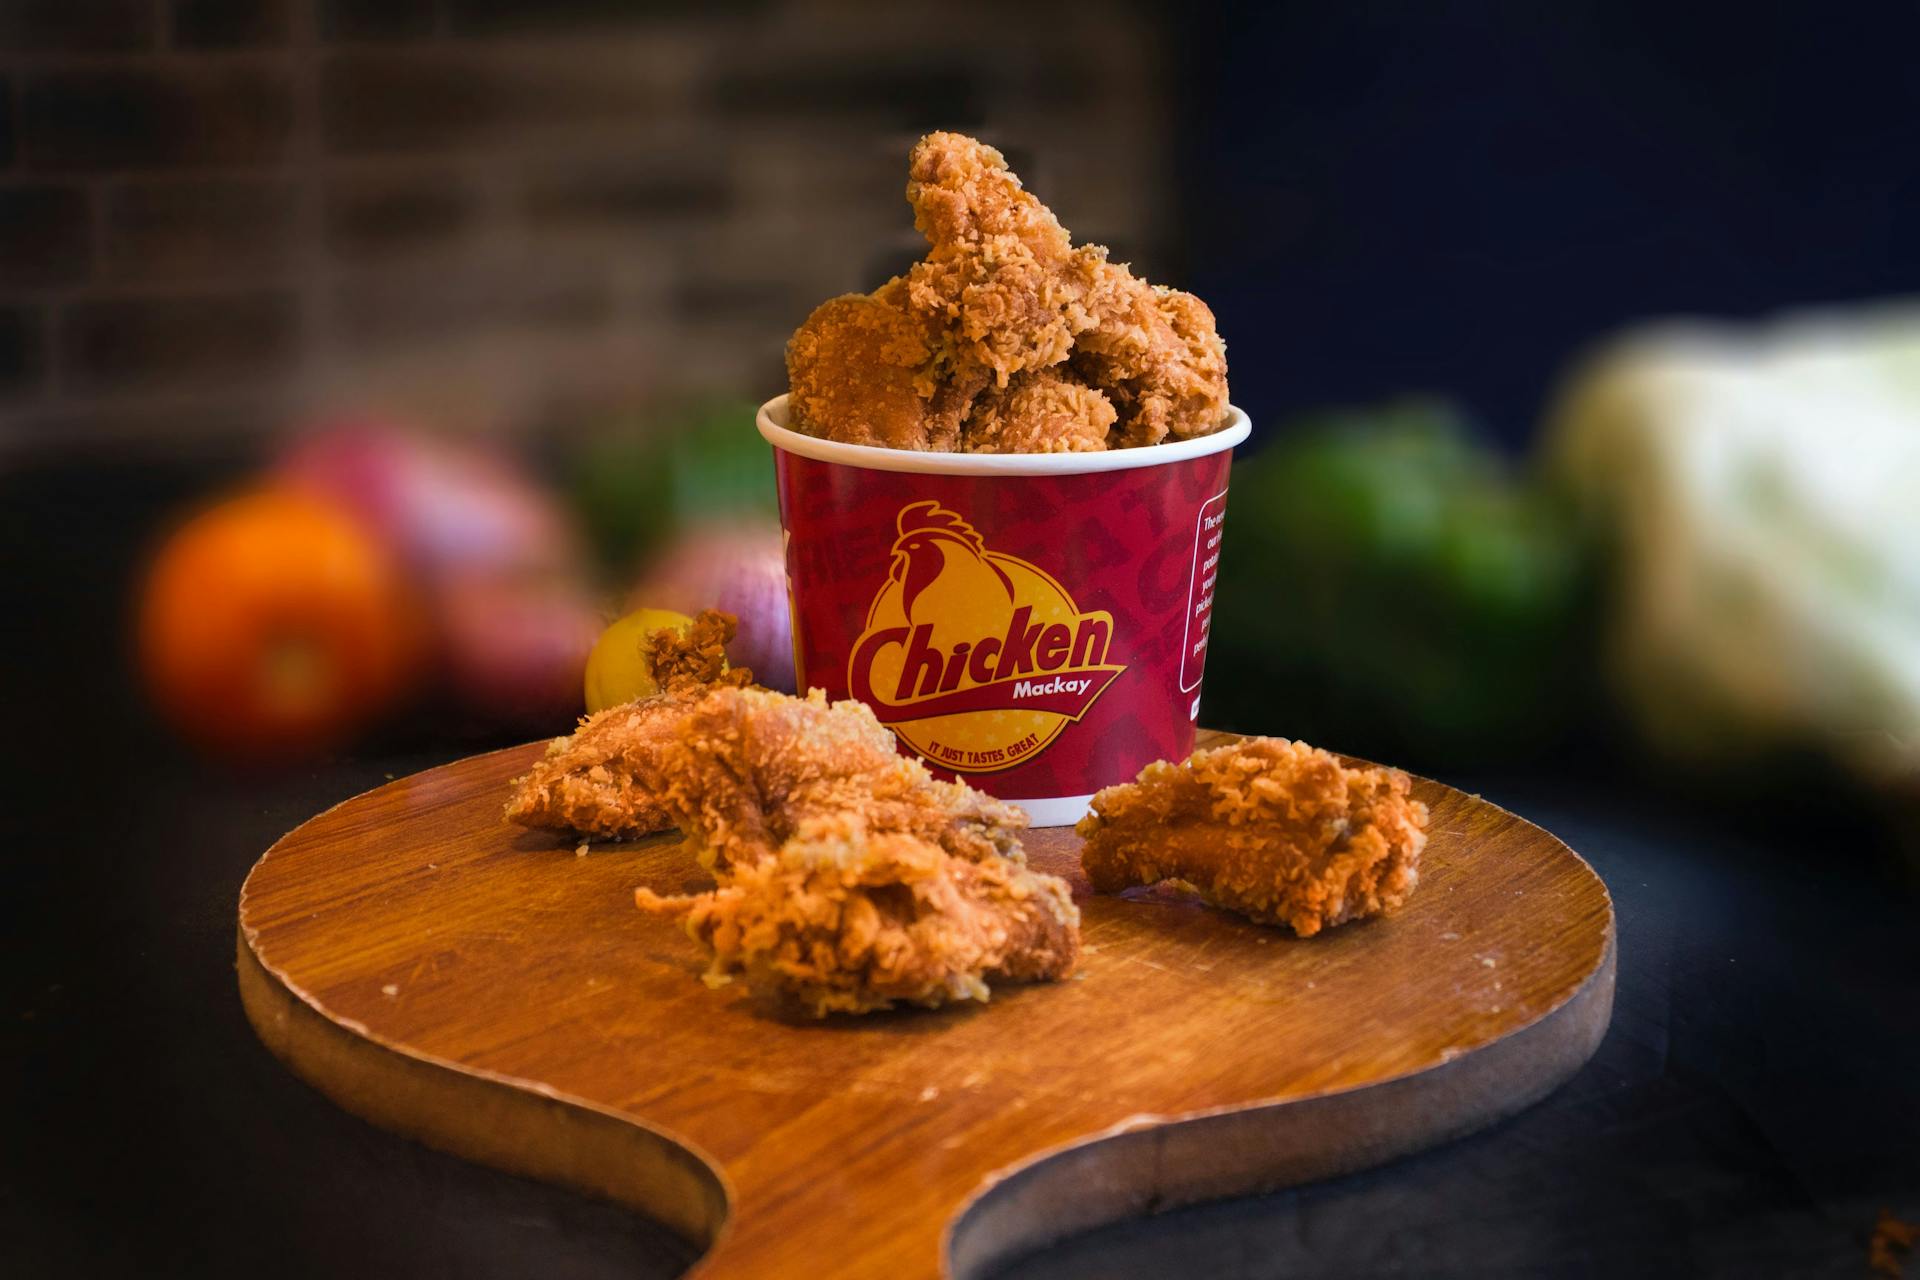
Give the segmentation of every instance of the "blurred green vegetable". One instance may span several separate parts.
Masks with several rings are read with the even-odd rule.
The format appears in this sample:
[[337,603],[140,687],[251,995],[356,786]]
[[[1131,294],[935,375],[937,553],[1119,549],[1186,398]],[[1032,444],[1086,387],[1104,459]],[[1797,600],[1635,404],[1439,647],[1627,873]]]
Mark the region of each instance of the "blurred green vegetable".
[[568,465],[569,493],[603,568],[615,580],[626,577],[636,562],[665,543],[674,533],[698,522],[777,514],[771,450],[754,428],[755,406],[748,401],[705,400],[674,409],[626,415],[601,424]]
[[1296,425],[1262,453],[1235,464],[1207,683],[1209,724],[1296,736],[1354,750],[1443,763],[1513,754],[1553,739],[1583,707],[1589,666],[1587,558],[1572,524],[1546,495],[1510,471],[1505,459],[1478,444],[1458,413],[1441,401],[1413,400],[1329,415]]

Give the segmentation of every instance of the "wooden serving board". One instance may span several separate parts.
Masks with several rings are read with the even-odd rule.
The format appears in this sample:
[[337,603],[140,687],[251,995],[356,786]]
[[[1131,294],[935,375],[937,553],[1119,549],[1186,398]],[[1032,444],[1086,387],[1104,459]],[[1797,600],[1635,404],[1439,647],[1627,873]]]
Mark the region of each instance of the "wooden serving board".
[[1420,780],[1433,819],[1418,892],[1396,916],[1301,940],[1160,891],[1104,898],[1088,895],[1071,830],[1032,833],[1031,861],[1072,881],[1085,914],[1082,976],[1056,985],[996,985],[991,1004],[816,1022],[781,1020],[736,987],[707,989],[697,948],[674,924],[642,917],[631,901],[636,885],[680,892],[704,879],[673,836],[576,855],[572,842],[504,824],[506,785],[540,753],[535,745],[468,759],[385,785],[322,814],[280,840],[252,870],[239,901],[239,981],[247,1013],[264,1041],[297,1073],[362,1117],[472,1159],[632,1204],[710,1249],[696,1273],[710,1277],[977,1276],[1051,1239],[1184,1202],[1281,1187],[1378,1163],[1489,1124],[1543,1097],[1592,1055],[1610,1018],[1615,960],[1610,897],[1592,870],[1555,837],[1480,799]]

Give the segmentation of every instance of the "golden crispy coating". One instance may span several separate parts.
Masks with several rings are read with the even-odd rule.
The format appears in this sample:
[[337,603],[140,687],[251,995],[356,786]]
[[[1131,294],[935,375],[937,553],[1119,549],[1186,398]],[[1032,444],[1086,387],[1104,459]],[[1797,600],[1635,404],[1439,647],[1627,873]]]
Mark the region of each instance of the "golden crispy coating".
[[880,1009],[897,1002],[928,1006],[989,996],[988,979],[1057,979],[1070,974],[1079,956],[1078,915],[1065,882],[1007,858],[967,861],[913,835],[870,832],[859,815],[845,812],[808,820],[774,855],[727,871],[716,890],[692,896],[662,897],[642,887],[635,898],[642,911],[683,919],[689,934],[712,953],[706,981],[719,986],[741,975],[756,992],[791,1001],[815,1017]]
[[1163,286],[1154,286],[1158,307],[1185,348],[1184,354],[1175,353],[1169,365],[1156,373],[1157,385],[1167,400],[1169,434],[1178,440],[1208,434],[1222,426],[1228,410],[1227,355],[1211,309],[1198,296]]
[[752,684],[752,670],[727,666],[725,649],[738,632],[736,616],[709,608],[698,613],[686,631],[670,627],[650,632],[643,646],[648,666],[658,687],[667,691],[689,687],[725,686],[742,687]]
[[932,375],[933,354],[921,325],[897,302],[877,295],[843,295],[819,305],[791,338],[786,349],[790,387],[789,408],[794,429],[845,443],[915,450],[955,448],[960,424],[971,397],[955,381],[937,385]]
[[690,686],[610,708],[585,718],[573,734],[555,739],[527,775],[517,780],[505,817],[522,826],[572,831],[602,839],[632,839],[668,829],[676,824],[654,789],[663,752],[678,742],[682,722],[705,692],[700,686]]
[[1092,326],[1078,339],[1073,356],[1074,368],[1091,383],[1106,390],[1120,414],[1110,445],[1131,447],[1207,434],[1221,426],[1227,409],[1226,352],[1209,309],[1195,296],[1154,286],[1135,278],[1126,266],[1101,261],[1096,266],[1097,284],[1089,291],[1087,306],[1095,318]]
[[960,134],[933,133],[920,140],[910,158],[907,197],[930,248],[924,260],[871,295],[837,298],[817,309],[789,343],[790,409],[795,428],[826,438],[901,448],[1006,452],[1061,452],[1091,449],[1093,421],[1113,413],[1103,447],[1127,447],[1204,434],[1224,425],[1227,401],[1225,352],[1209,310],[1192,296],[1155,288],[1109,260],[1101,245],[1072,246],[1066,231],[1008,168],[1000,151]]
[[746,686],[752,679],[750,669],[726,667],[724,649],[738,630],[735,616],[711,608],[700,612],[686,631],[662,627],[643,641],[649,666],[662,693],[587,716],[573,734],[555,739],[530,772],[514,782],[515,791],[505,813],[508,820],[524,826],[572,831],[604,839],[636,838],[671,828],[676,822],[657,797],[658,771],[664,750],[678,741],[684,717],[711,686]]
[[963,135],[941,132],[924,136],[910,154],[907,199],[914,209],[916,226],[929,240],[929,254],[908,273],[908,306],[934,331],[948,334],[950,362],[957,373],[988,372],[999,387],[1020,370],[1046,367],[1066,359],[1075,329],[1069,312],[1075,293],[1063,276],[1071,255],[1069,237],[1050,211],[1022,187],[998,150]]
[[965,859],[1022,858],[1017,834],[1027,823],[1023,811],[956,783],[935,781],[919,761],[899,755],[892,735],[865,705],[851,700],[830,704],[818,689],[801,699],[762,690],[722,689],[706,695],[676,727],[676,742],[660,759],[655,793],[683,831],[701,841],[703,862],[717,870],[767,857],[810,819],[841,813],[858,815],[870,832],[913,834]]
[[1260,922],[1289,924],[1303,938],[1330,926],[1392,911],[1415,887],[1428,814],[1425,805],[1410,797],[1410,780],[1397,770],[1349,767],[1327,752],[1282,739],[1258,738],[1195,753],[1185,764],[1149,764],[1136,782],[1107,788],[1094,795],[1091,812],[1077,827],[1086,842],[1081,861],[1095,890],[1104,893],[1171,880],[1189,883],[1211,901]]
[[677,826],[698,843],[701,862],[716,870],[771,854],[807,818],[841,812],[858,814],[872,831],[913,833],[964,859],[1023,858],[1017,834],[1026,826],[1025,812],[954,782],[935,781],[920,762],[900,755],[890,734],[862,703],[829,703],[818,689],[803,699],[760,689],[682,685],[669,692],[597,713],[569,737],[558,739],[517,786],[506,816],[523,825],[568,830],[601,838],[632,838]]
[[1004,389],[990,389],[977,400],[963,432],[962,449],[968,452],[1031,453],[1102,451],[1107,447],[1108,434],[1116,419],[1116,409],[1101,392],[1054,368],[1017,374]]

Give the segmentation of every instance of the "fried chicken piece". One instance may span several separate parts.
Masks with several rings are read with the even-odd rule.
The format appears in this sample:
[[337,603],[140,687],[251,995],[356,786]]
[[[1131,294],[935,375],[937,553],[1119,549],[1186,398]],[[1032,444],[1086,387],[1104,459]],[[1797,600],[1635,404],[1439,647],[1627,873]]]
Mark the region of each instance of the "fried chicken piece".
[[1120,416],[1109,447],[1133,447],[1209,434],[1225,422],[1228,394],[1225,349],[1209,307],[1191,294],[1151,285],[1133,276],[1127,266],[1105,262],[1104,251],[1089,247],[1089,269],[1096,278],[1085,303],[1095,320],[1077,340],[1072,358],[1075,370],[1090,383],[1107,391]]
[[676,823],[657,795],[662,754],[680,740],[682,722],[710,688],[751,685],[751,670],[726,667],[724,652],[737,630],[737,618],[717,610],[703,610],[687,631],[662,627],[644,641],[650,667],[664,692],[585,717],[573,734],[554,739],[530,772],[517,780],[505,817],[522,826],[564,830],[604,839],[636,838],[671,828]]
[[724,689],[707,694],[675,728],[676,743],[658,760],[655,793],[683,831],[701,841],[701,862],[718,871],[768,857],[809,819],[844,813],[857,814],[870,832],[911,834],[966,860],[1023,859],[1017,835],[1027,822],[1024,811],[955,782],[937,782],[919,761],[898,754],[893,736],[864,704],[852,700],[830,704],[818,689],[804,699],[767,691]]
[[1100,391],[1057,369],[1043,369],[1015,375],[1004,389],[988,389],[976,403],[963,432],[962,449],[967,452],[1038,453],[1102,451],[1108,447],[1108,434],[1116,419],[1116,409]]
[[1410,797],[1410,779],[1398,770],[1347,767],[1331,753],[1284,739],[1254,738],[1195,753],[1184,764],[1148,764],[1135,782],[1102,789],[1076,830],[1086,840],[1081,862],[1095,890],[1104,893],[1171,880],[1190,883],[1212,902],[1264,923],[1285,923],[1303,938],[1334,925],[1392,911],[1415,887],[1428,814],[1425,805]]
[[873,1011],[899,1002],[926,1006],[989,997],[988,979],[1036,980],[1065,978],[1078,961],[1078,913],[1065,882],[1009,858],[962,859],[913,834],[872,832],[855,812],[808,819],[771,857],[732,867],[710,893],[665,898],[641,887],[635,901],[644,912],[682,919],[689,934],[712,953],[706,980],[717,987],[741,975],[756,992],[793,1001],[812,1016]]
[[994,385],[1005,388],[1011,376],[1023,370],[1044,368],[1064,361],[1085,318],[1077,306],[1084,281],[1074,269],[1069,236],[1048,208],[1023,188],[999,151],[967,136],[937,131],[921,139],[910,156],[907,198],[914,209],[915,225],[929,240],[930,253],[907,274],[907,305],[931,332],[947,333],[947,361],[957,375],[990,374]]
[[789,409],[795,429],[843,443],[915,450],[953,450],[957,444],[961,420],[972,398],[960,381],[937,382],[933,373],[934,354],[924,328],[902,306],[902,289],[889,294],[844,295],[820,304],[789,340],[786,358],[790,384]]
[[679,741],[682,724],[705,692],[696,686],[612,707],[584,718],[575,733],[552,740],[544,757],[512,785],[516,788],[505,812],[508,820],[523,826],[569,831],[601,839],[631,839],[670,829],[676,823],[655,789],[662,755]]
[[728,666],[725,650],[737,634],[738,620],[734,615],[710,608],[699,612],[685,632],[673,627],[659,628],[648,635],[643,646],[649,668],[661,690],[715,687],[745,687],[754,683],[750,668]]
[[1889,1210],[1882,1207],[1869,1242],[1868,1269],[1877,1275],[1891,1277],[1896,1280],[1905,1275],[1904,1255],[1913,1251],[1920,1229],[1896,1216]]
[[1075,247],[1055,216],[1019,182],[999,151],[972,138],[944,131],[924,136],[910,154],[907,197],[930,248],[923,261],[873,294],[834,298],[814,312],[789,343],[790,411],[796,428],[828,439],[898,448],[1006,452],[1062,452],[1092,449],[1092,422],[1113,412],[1102,447],[1129,447],[1206,434],[1224,425],[1227,402],[1225,351],[1210,311],[1195,297],[1142,282],[1098,245]]

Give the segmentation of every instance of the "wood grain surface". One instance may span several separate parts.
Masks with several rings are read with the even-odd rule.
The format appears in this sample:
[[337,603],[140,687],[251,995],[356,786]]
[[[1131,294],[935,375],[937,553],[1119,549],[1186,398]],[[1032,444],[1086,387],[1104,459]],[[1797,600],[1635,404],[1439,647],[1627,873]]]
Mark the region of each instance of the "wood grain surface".
[[500,818],[508,781],[539,755],[539,744],[472,758],[388,784],[320,815],[277,842],[249,874],[239,905],[239,979],[246,1011],[265,1042],[296,1072],[358,1115],[472,1159],[631,1204],[709,1248],[696,1274],[715,1277],[979,1277],[1050,1239],[1184,1202],[1269,1189],[1365,1167],[1479,1128],[1538,1100],[1591,1056],[1613,1004],[1614,929],[1608,892],[1588,866],[1551,835],[1480,799],[1418,780],[1433,817],[1420,888],[1398,915],[1301,940],[1160,891],[1097,898],[1087,892],[1071,830],[1032,833],[1032,862],[1071,879],[1084,914],[1083,971],[1063,984],[996,986],[991,1004],[816,1022],[779,1017],[736,986],[711,991],[699,981],[704,959],[680,929],[634,909],[635,886],[680,892],[704,880],[674,836],[577,853],[571,840],[514,829]]

